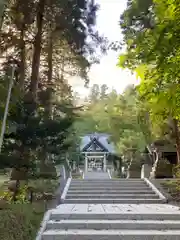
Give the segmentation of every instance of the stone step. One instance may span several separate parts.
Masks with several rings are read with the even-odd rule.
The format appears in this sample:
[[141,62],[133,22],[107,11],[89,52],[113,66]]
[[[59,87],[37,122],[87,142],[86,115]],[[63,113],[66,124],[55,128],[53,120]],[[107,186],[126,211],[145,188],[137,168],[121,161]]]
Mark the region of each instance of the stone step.
[[126,180],[117,180],[113,179],[115,180],[109,179],[103,179],[97,180],[99,179],[94,180],[90,179],[72,179],[72,182],[79,183],[85,182],[86,183],[104,183],[102,182],[109,183],[131,183],[138,182],[136,183],[142,182],[146,182],[142,179]]
[[[143,181],[143,179],[141,178],[112,178],[108,180],[111,181],[130,181],[139,180]],[[73,180],[77,181],[81,180],[82,182],[82,179],[75,179]],[[90,181],[96,181],[94,179],[90,179]],[[99,178],[98,180],[100,181],[104,181],[103,180]],[[99,176],[99,173],[98,174]]]
[[121,188],[127,189],[131,188],[130,189],[134,188],[135,189],[139,189],[147,187],[145,188],[147,189],[150,187],[144,184],[141,185],[127,185],[129,186],[121,185],[70,185],[70,189],[71,187],[76,188],[88,188],[86,189],[92,188],[96,189],[101,188],[118,189],[122,189]]
[[67,204],[126,204],[124,203],[131,204],[156,204],[164,202],[160,199],[146,198],[148,199],[142,198],[133,199],[123,198],[116,199],[98,198],[89,198],[91,199],[86,198],[82,198],[78,199],[74,198],[75,199],[65,199],[64,203]]
[[145,184],[146,186],[146,182],[127,182],[129,183],[123,182],[79,182],[81,183],[71,181],[71,185],[94,185],[92,186],[99,185],[111,185],[109,186],[113,185],[117,186],[115,185],[126,185],[124,186],[131,185],[143,185]]
[[159,196],[155,195],[155,193],[151,194],[119,194],[121,193],[112,194],[108,193],[104,194],[70,194],[68,193],[66,197],[66,199],[98,199],[96,198],[103,199],[101,198],[106,199],[142,199],[140,198],[147,199],[159,199]]
[[163,212],[163,209],[162,212],[138,212],[140,211],[132,212],[121,212],[123,213],[116,212],[112,213],[98,212],[97,210],[97,213],[92,212],[84,213],[74,212],[76,213],[68,212],[64,213],[56,211],[53,211],[50,217],[50,220],[60,221],[61,220],[82,220],[86,219],[91,220],[131,220],[135,221],[140,220],[146,220],[159,221],[157,220],[163,221],[170,220],[174,221],[176,220],[180,220],[180,212]]
[[163,231],[153,230],[149,231],[145,230],[91,230],[83,230],[73,229],[70,229],[66,230],[48,230],[43,233],[42,240],[76,240],[74,239],[83,240],[97,240],[101,239],[112,240],[132,240],[130,239],[137,240],[179,240],[180,238],[180,230],[166,230],[168,231],[161,230]]
[[99,186],[103,185],[114,186],[112,185],[117,186],[117,185],[120,186],[118,185],[123,186],[130,186],[128,185],[132,186],[131,185],[135,186],[133,185],[139,186],[146,185],[146,183],[144,182],[81,182],[77,183],[79,182],[73,182],[72,180],[71,185],[80,186],[78,185],[82,186],[83,185],[88,186],[101,185]]
[[135,187],[131,186],[74,186],[70,185],[69,190],[77,190],[79,189],[84,190],[88,190],[86,191],[91,190],[121,190],[119,189],[126,190],[143,190],[152,189],[150,188],[149,187],[145,185],[141,187],[133,186]]
[[56,221],[52,220],[48,221],[46,229],[48,230],[51,229],[92,229],[96,230],[107,229],[118,229],[143,230],[179,230],[180,226],[180,219],[179,221],[171,220],[142,220],[91,220],[84,219],[80,220],[64,220]]
[[78,187],[76,188],[83,187],[85,188],[90,187],[94,187],[99,188],[97,187],[116,188],[123,188],[121,187],[127,188],[129,187],[134,188],[149,187],[145,184],[143,183],[139,185],[135,184],[137,185],[120,185],[116,184],[118,185],[114,184],[116,185],[112,184],[113,185],[99,184],[94,185],[88,184],[84,184],[80,185],[70,184],[71,187]]
[[137,189],[133,190],[125,190],[127,189],[123,190],[122,189],[116,190],[112,189],[106,190],[108,189],[94,190],[80,190],[82,189],[76,190],[70,190],[69,189],[68,194],[91,194],[89,195],[96,194],[102,194],[106,193],[111,194],[115,194],[119,193],[124,194],[145,194],[150,193],[148,194],[154,193],[153,190],[146,188],[148,189],[140,190]]
[[83,183],[81,182],[86,183],[105,183],[103,182],[108,183],[135,183],[133,182],[137,183],[144,182],[144,180],[140,179],[136,179],[126,180],[128,179],[122,180],[111,179],[107,180],[104,179],[100,180],[88,180],[84,179],[80,180],[73,179],[72,182],[77,183]]

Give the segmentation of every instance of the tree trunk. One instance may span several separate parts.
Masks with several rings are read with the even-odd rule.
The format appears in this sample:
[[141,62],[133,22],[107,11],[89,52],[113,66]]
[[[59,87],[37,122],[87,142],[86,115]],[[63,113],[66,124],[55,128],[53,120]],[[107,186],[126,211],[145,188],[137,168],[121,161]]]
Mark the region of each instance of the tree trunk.
[[6,6],[6,4],[9,2],[6,0],[0,0],[0,31],[1,31],[4,19],[4,13]]
[[20,168],[16,168],[18,169],[14,168],[12,169],[10,177],[10,180],[15,180],[20,181],[27,180],[28,178],[28,172],[27,168],[23,168],[24,167]]
[[53,162],[48,160],[47,155],[47,153],[43,150],[42,149],[39,153],[39,157],[40,163],[39,167],[41,168],[39,168],[40,172],[40,176],[43,177],[47,177],[51,178],[56,177],[57,173],[56,175],[56,169]]
[[53,69],[52,68],[53,52],[53,41],[52,34],[52,30],[50,29],[49,39],[48,48],[48,83],[50,83],[51,85],[52,81],[52,73]]
[[49,39],[48,44],[48,60],[47,58],[48,64],[48,79],[47,96],[47,103],[46,107],[45,111],[46,109],[46,114],[47,118],[51,118],[52,114],[52,100],[53,88],[52,83],[53,85],[52,81],[53,69],[53,36],[52,36],[53,34],[51,26],[50,27]]
[[173,118],[174,132],[176,144],[177,156],[177,164],[180,164],[180,134],[178,124],[178,120],[174,119]]
[[20,75],[19,79],[20,89],[23,93],[24,91],[25,75],[26,64],[25,57],[26,52],[25,49],[25,43],[24,39],[25,35],[25,29],[23,25],[21,30],[20,37],[20,50],[21,48],[20,53]]
[[30,89],[31,95],[33,99],[36,99],[37,89],[38,89],[39,73],[40,61],[40,57],[42,45],[42,37],[43,21],[43,17],[45,8],[45,4],[46,0],[39,0],[38,6],[37,9],[36,23],[37,31],[35,38],[34,45],[33,57],[32,64],[32,72],[31,76]]
[[18,147],[20,148],[16,151],[16,156],[19,160],[17,161],[12,169],[10,176],[10,179],[13,180],[26,180],[28,179],[29,163],[30,157],[30,153],[31,149],[29,149],[25,148],[24,144],[20,144],[22,145]]

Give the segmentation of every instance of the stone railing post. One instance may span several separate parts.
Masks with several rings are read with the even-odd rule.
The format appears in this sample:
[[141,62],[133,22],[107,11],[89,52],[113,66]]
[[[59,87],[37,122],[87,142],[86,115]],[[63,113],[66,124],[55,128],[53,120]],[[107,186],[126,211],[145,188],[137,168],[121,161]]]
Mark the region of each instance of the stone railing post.
[[149,178],[150,176],[150,174],[152,170],[152,166],[151,166],[147,164],[143,164],[141,170],[141,178]]

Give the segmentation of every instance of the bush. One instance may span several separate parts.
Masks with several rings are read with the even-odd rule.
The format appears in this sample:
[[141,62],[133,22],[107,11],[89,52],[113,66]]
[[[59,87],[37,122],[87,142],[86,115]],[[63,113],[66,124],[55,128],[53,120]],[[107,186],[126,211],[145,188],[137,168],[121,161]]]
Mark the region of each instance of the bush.
[[173,200],[179,202],[180,200],[180,189],[179,180],[174,179],[174,180],[164,182],[163,184],[162,182],[162,185],[165,189],[172,197]]
[[29,179],[40,179],[38,178],[47,179],[57,179],[57,175],[55,172],[54,174],[50,173],[37,173],[35,174],[30,176]]
[[3,240],[34,240],[35,238],[41,222],[45,211],[45,207],[42,202],[39,204],[13,204],[9,205],[9,208],[7,209],[0,210],[0,239]]
[[47,192],[54,193],[58,186],[59,186],[59,182],[58,180],[50,179],[46,179],[40,178],[42,179],[33,180],[29,180],[28,186],[32,188],[35,192]]
[[173,165],[166,159],[159,159],[159,160],[156,166],[153,170],[154,170],[154,174],[155,178],[172,178],[173,176]]
[[180,200],[180,164],[179,164],[174,167],[172,173],[173,171],[173,176],[176,177],[172,180],[168,181],[164,183],[163,184],[163,185],[167,190],[169,192],[173,199],[174,200],[179,202]]
[[5,191],[1,191],[0,194],[0,240],[34,240],[38,231],[41,222],[45,211],[47,206],[47,202],[52,199],[53,194],[59,185],[59,183],[57,180],[43,179],[36,180],[30,180],[28,183],[28,188],[33,188],[35,198],[33,203],[26,202],[27,186],[21,187],[18,195],[16,204],[12,203],[11,198],[11,192]]
[[176,165],[173,169],[173,174],[176,178],[180,178],[180,164]]

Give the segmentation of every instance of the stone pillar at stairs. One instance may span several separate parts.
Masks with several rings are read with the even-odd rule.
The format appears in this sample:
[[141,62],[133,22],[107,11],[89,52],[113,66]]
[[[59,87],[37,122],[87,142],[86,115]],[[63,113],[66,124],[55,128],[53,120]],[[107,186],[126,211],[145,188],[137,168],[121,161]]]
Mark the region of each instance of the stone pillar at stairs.
[[88,172],[88,157],[86,152],[85,155],[85,172]]
[[106,154],[104,154],[103,165],[103,169],[105,173],[106,171],[106,167],[107,169],[106,164]]
[[150,176],[150,174],[152,170],[152,166],[148,164],[143,164],[141,170],[141,178],[149,178]]

